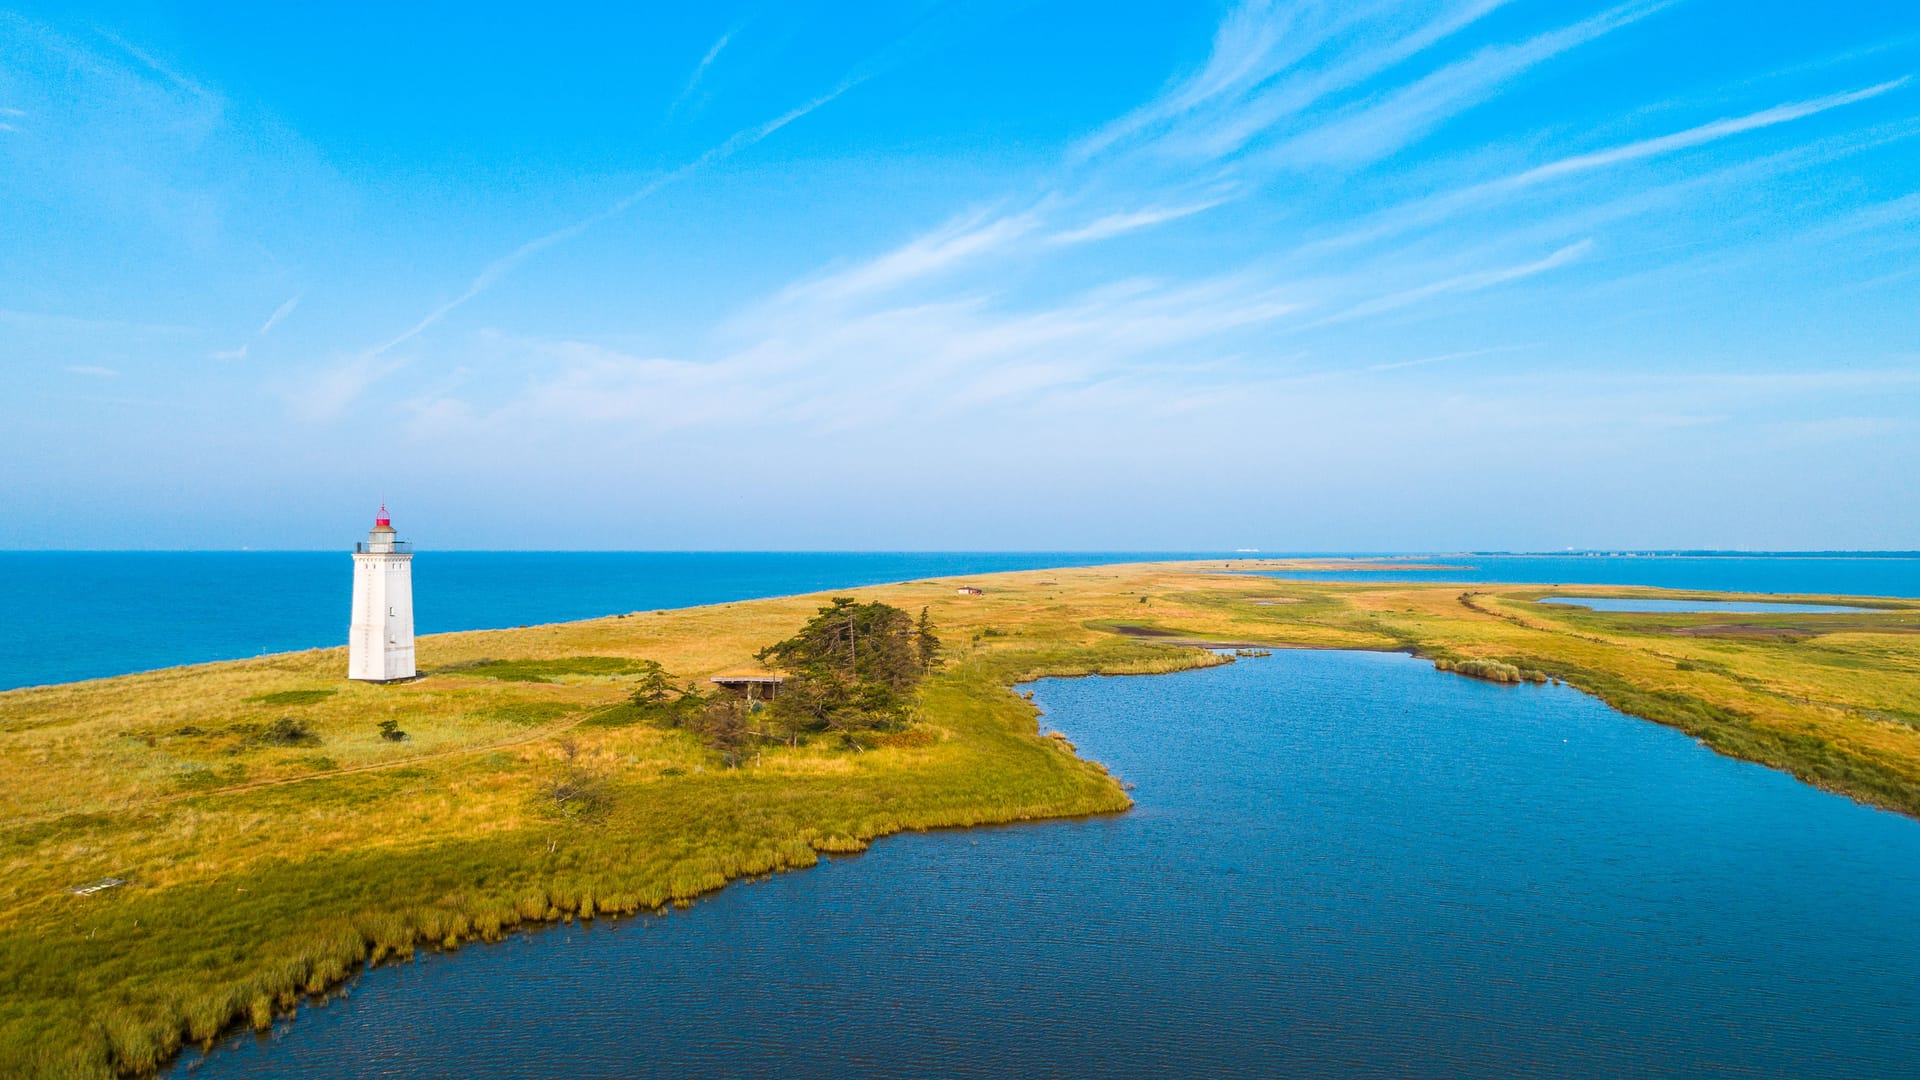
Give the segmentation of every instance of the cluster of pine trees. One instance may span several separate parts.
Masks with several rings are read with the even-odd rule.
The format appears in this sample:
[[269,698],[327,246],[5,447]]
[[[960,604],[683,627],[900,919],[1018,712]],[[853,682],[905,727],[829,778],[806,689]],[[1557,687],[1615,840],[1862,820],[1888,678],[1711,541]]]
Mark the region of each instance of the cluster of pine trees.
[[694,732],[732,767],[742,763],[754,744],[775,741],[795,746],[806,735],[832,733],[857,744],[858,732],[899,729],[912,720],[915,687],[940,664],[941,643],[925,608],[917,620],[901,609],[880,602],[862,603],[837,596],[792,637],[759,651],[758,659],[785,672],[785,679],[773,701],[761,703],[720,691],[703,692],[694,684],[678,687],[673,676],[649,661],[631,700],[633,705],[652,721]]
[[788,673],[770,711],[791,742],[804,732],[852,732],[903,726],[910,718],[913,688],[939,664],[940,642],[924,607],[917,622],[903,610],[881,602],[857,603],[851,598],[835,597],[792,637],[760,651],[757,658]]

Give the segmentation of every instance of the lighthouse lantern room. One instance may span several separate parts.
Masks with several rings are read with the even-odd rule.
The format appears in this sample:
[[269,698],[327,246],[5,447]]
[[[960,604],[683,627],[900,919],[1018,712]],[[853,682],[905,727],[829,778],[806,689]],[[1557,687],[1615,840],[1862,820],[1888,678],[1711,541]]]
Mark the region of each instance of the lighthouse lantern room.
[[411,545],[398,541],[383,503],[367,541],[357,544],[354,553],[354,592],[350,636],[349,679],[382,682],[413,678],[416,673],[411,586]]

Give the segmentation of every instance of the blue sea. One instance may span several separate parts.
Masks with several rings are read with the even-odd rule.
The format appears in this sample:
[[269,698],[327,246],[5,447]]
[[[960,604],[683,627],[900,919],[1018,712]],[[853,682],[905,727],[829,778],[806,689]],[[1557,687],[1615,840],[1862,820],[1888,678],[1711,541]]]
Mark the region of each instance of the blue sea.
[[[351,565],[343,552],[0,552],[0,689],[102,677],[169,666],[343,644],[347,634]],[[702,553],[424,552],[415,557],[416,626],[420,633],[510,627],[634,611],[741,600],[922,578],[1151,559],[1222,558],[1219,553]],[[1618,584],[1772,593],[1821,593],[1920,597],[1920,554],[1882,556],[1428,556],[1455,569],[1408,571],[1405,559],[1379,562],[1367,570],[1286,575],[1317,579],[1483,581]]]
[[[103,677],[183,664],[345,644],[350,613],[351,559],[345,552],[0,552],[0,689]],[[924,578],[1189,556],[1133,553],[913,553],[425,552],[416,555],[413,568],[417,633],[513,627],[630,612],[736,601]]]

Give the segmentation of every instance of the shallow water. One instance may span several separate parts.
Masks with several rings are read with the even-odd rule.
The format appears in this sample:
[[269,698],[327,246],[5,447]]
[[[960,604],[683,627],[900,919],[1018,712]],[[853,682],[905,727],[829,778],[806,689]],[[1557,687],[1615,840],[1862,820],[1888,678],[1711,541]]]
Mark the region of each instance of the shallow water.
[[1404,655],[1292,651],[1170,676],[1045,681],[1035,688],[1049,725],[1136,785],[1134,812],[1100,819],[885,838],[866,854],[726,889],[683,912],[539,932],[358,977],[347,1000],[306,1010],[268,1040],[244,1035],[174,1074],[213,1078],[754,1076],[1368,1076],[1914,1076],[1920,1065],[1920,824],[1816,791],[1775,772],[1716,756],[1674,731],[1628,718],[1563,686],[1504,687],[1443,674]]
[[1876,609],[1855,606],[1745,601],[1677,600],[1577,597],[1543,597],[1539,603],[1581,607],[1600,612],[1642,613],[1748,614],[1791,613],[1857,614],[1870,613]]
[[[1373,560],[1368,567],[1349,570],[1294,572],[1271,575],[1301,580],[1340,580],[1595,585],[1631,585],[1706,591],[1905,597],[1920,597],[1920,556],[1910,552],[1861,555],[1492,555],[1453,554]],[[1441,565],[1442,569],[1414,570],[1410,565]]]

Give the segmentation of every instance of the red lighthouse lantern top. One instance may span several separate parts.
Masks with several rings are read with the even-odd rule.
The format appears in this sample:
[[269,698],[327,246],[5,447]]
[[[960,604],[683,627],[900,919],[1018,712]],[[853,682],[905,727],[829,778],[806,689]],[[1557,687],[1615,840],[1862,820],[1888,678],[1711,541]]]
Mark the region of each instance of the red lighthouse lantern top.
[[378,512],[375,523],[375,527],[390,527],[390,522],[387,510],[383,501]]

